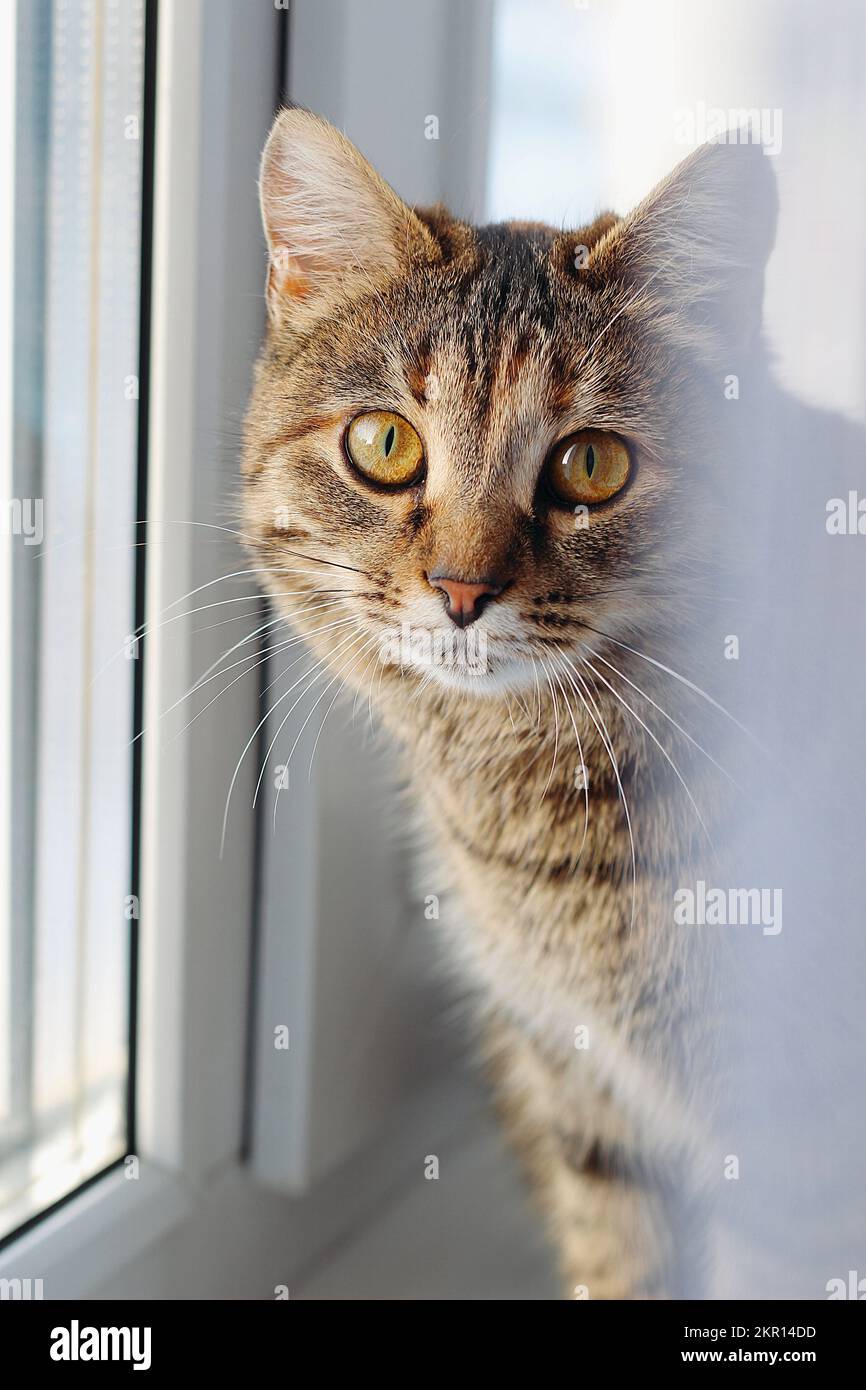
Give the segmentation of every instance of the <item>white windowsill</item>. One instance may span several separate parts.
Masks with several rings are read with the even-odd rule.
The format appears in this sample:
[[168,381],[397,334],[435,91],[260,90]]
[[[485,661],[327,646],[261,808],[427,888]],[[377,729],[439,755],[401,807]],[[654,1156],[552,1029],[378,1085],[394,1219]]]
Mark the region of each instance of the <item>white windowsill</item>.
[[90,1289],[109,1279],[118,1268],[139,1254],[185,1216],[190,1208],[190,1197],[178,1178],[150,1164],[141,1165],[138,1179],[127,1178],[122,1167],[115,1169],[0,1251],[0,1279],[42,1279],[45,1300],[86,1297]]

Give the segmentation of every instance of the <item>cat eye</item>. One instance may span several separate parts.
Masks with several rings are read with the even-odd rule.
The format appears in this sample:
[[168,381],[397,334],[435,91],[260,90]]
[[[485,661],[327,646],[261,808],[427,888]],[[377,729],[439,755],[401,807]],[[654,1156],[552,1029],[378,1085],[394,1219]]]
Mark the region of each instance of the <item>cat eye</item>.
[[364,477],[380,485],[395,488],[408,486],[419,479],[423,470],[424,456],[422,441],[413,427],[400,415],[387,411],[371,411],[357,416],[350,422],[345,438],[345,448],[351,462]]
[[545,473],[547,484],[556,500],[567,506],[604,502],[620,491],[628,480],[632,468],[628,447],[620,437],[610,432],[588,429],[568,436],[556,445],[546,464]]

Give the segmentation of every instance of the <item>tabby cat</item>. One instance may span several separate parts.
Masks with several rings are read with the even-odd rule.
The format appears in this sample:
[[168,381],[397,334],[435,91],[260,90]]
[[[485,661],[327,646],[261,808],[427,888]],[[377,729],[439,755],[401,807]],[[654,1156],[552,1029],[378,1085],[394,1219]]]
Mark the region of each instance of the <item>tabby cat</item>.
[[694,1294],[705,1230],[704,1197],[720,1164],[708,1078],[718,1075],[716,972],[702,935],[674,923],[676,888],[716,873],[729,808],[718,748],[704,747],[700,711],[725,724],[698,688],[707,665],[719,666],[713,595],[732,558],[727,481],[734,430],[724,382],[761,373],[760,307],[764,264],[773,239],[775,195],[769,164],[757,146],[720,143],[699,148],[624,219],[608,213],[574,232],[526,222],[474,227],[437,208],[408,208],[339,131],[304,109],[279,114],[263,154],[260,189],[268,252],[268,326],[247,418],[243,525],[274,602],[333,673],[371,702],[402,748],[420,825],[462,910],[448,944],[478,999],[479,1029],[506,1125],[524,1160],[559,1252],[567,1297],[610,1299]]

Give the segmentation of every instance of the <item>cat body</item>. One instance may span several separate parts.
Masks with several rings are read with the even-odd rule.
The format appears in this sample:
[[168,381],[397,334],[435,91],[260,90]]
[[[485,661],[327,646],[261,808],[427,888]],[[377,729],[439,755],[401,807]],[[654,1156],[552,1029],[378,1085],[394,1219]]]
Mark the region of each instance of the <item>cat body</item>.
[[[269,330],[256,373],[246,432],[244,526],[274,602],[336,678],[369,700],[401,746],[417,820],[432,853],[437,892],[452,889],[459,908],[447,929],[455,962],[477,995],[481,1038],[506,1126],[523,1156],[558,1246],[567,1295],[598,1299],[695,1293],[708,1173],[719,1158],[710,1093],[718,1071],[716,948],[673,918],[676,890],[716,872],[730,807],[720,739],[710,754],[701,741],[708,700],[681,672],[704,670],[717,643],[716,580],[731,568],[726,462],[743,424],[727,414],[722,382],[731,370],[761,381],[760,282],[772,235],[774,188],[760,149],[716,145],[699,150],[626,219],[605,215],[573,233],[523,223],[475,229],[445,212],[409,210],[342,136],[311,113],[292,109],[279,116],[262,160],[262,209],[269,246]],[[587,476],[604,448],[628,449],[628,480],[602,501],[568,505],[548,487],[551,452],[567,439],[581,440]],[[395,635],[446,629],[449,662],[393,655]],[[387,486],[359,466],[358,449],[378,449]],[[403,486],[391,482],[403,448],[416,471]]]

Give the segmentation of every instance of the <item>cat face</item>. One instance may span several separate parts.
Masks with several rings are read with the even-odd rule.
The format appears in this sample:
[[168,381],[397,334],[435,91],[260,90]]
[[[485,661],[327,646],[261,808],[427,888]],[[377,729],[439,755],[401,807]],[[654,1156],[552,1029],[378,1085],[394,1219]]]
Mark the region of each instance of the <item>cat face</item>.
[[772,186],[760,151],[748,146],[705,146],[622,222],[609,215],[573,234],[531,224],[471,228],[440,209],[420,213],[406,207],[337,131],[307,112],[292,109],[278,118],[263,157],[261,192],[270,259],[267,296],[271,323],[247,421],[245,525],[274,596],[301,627],[349,654],[360,653],[442,686],[485,695],[534,683],[595,633],[633,634],[646,624],[678,621],[673,581],[706,561],[714,546],[713,484],[725,462],[720,433],[724,374],[735,370],[755,331],[763,260],[771,237]]

